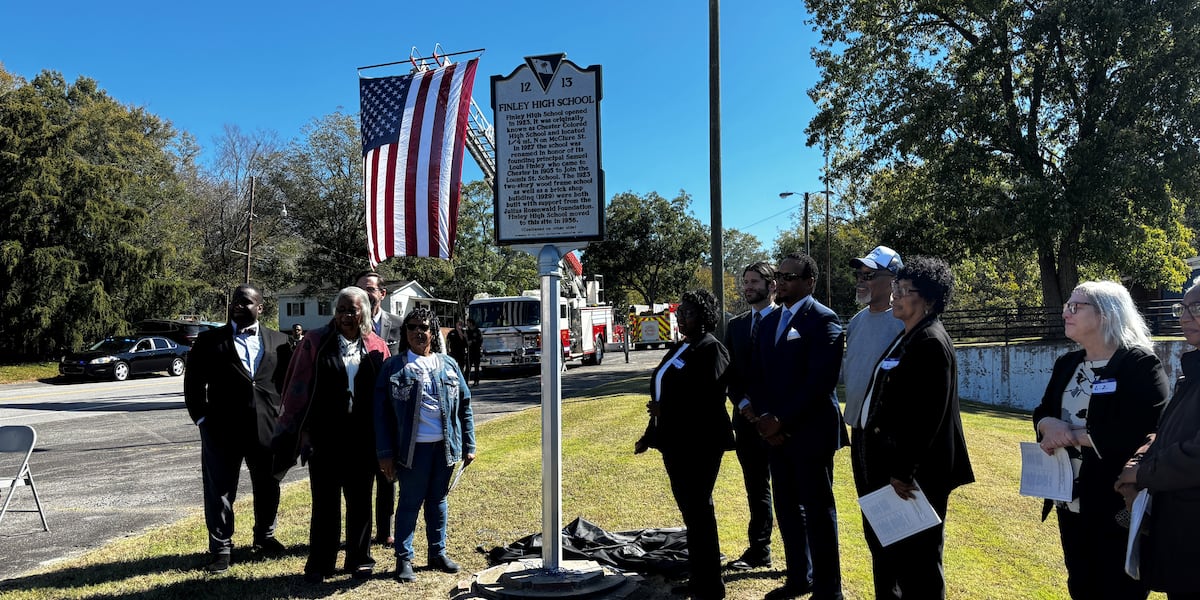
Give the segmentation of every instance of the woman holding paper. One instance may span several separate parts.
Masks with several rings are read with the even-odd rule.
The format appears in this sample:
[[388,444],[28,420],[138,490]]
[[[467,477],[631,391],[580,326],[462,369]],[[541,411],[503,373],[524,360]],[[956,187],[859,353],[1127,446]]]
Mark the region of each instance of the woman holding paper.
[[[1142,539],[1140,568],[1142,578],[1153,590],[1166,592],[1168,600],[1200,600],[1200,511],[1200,352],[1194,350],[1183,354],[1180,360],[1182,373],[1172,398],[1164,411],[1154,439],[1148,446],[1142,448],[1120,475],[1117,486],[1122,491],[1149,490],[1152,498],[1151,511],[1143,531],[1149,534]],[[1183,334],[1190,345],[1200,349],[1200,284],[1198,279],[1186,293],[1181,304],[1172,307],[1180,322]]]
[[671,347],[652,375],[652,400],[646,405],[651,419],[644,435],[635,445],[635,454],[654,446],[660,450],[673,494],[687,528],[688,558],[690,579],[685,589],[678,590],[698,599],[725,598],[717,524],[712,496],[724,451],[734,448],[733,430],[725,403],[725,374],[730,361],[727,350],[713,335],[719,312],[714,296],[704,289],[684,293],[676,312],[683,341]]
[[[1168,381],[1150,340],[1149,331],[1126,289],[1114,281],[1091,281],[1076,286],[1062,312],[1066,336],[1083,347],[1057,359],[1040,406],[1032,414],[1041,448],[1048,453],[1065,447],[1075,472],[1075,500],[1056,503],[1058,524],[1068,578],[1067,583],[1072,599],[1144,599],[1149,594],[1144,584],[1127,576],[1123,567],[1128,530],[1114,518],[1125,508],[1121,497],[1112,488],[1126,461],[1154,430],[1168,393]],[[1052,502],[1047,500],[1042,517],[1048,515]]]
[[385,362],[376,384],[375,397],[376,445],[379,467],[389,479],[399,480],[400,490],[396,511],[395,536],[396,570],[392,577],[401,582],[415,582],[413,538],[419,511],[424,508],[429,568],[455,574],[461,567],[446,554],[449,486],[455,463],[462,459],[464,467],[474,460],[476,451],[470,389],[458,363],[441,352],[438,318],[427,308],[417,307],[404,318],[405,340],[397,354]]
[[903,322],[904,328],[877,363],[861,413],[863,434],[855,439],[858,460],[853,464],[856,485],[861,495],[889,486],[902,499],[913,500],[918,489],[928,500],[942,523],[884,547],[864,517],[864,530],[872,555],[876,598],[918,598],[946,598],[942,563],[944,522],[950,491],[974,480],[960,419],[954,346],[939,318],[951,297],[954,281],[948,265],[938,258],[918,257],[908,261],[895,275],[892,293],[893,316]]

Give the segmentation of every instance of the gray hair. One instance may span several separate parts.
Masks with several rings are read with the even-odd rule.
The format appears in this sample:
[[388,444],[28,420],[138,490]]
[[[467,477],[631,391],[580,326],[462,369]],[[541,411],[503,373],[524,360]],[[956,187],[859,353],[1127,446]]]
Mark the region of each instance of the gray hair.
[[1150,331],[1144,319],[1137,309],[1127,289],[1116,281],[1088,281],[1080,284],[1073,290],[1086,296],[1096,309],[1101,318],[1101,331],[1105,343],[1110,346],[1131,348],[1137,347],[1153,353],[1153,343],[1150,337]]
[[362,309],[359,315],[359,325],[360,335],[365,339],[373,330],[373,324],[371,320],[371,305],[370,298],[364,290],[356,286],[351,286],[340,289],[334,301],[335,311],[337,305],[343,298],[347,298],[353,301],[358,301],[359,305]]

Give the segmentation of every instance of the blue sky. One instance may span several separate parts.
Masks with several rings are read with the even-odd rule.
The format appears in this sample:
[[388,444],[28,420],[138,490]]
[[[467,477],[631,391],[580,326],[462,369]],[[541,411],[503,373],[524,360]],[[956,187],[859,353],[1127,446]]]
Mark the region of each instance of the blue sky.
[[[340,110],[358,113],[357,67],[406,59],[413,45],[425,56],[439,43],[449,52],[483,48],[473,96],[490,117],[489,77],[509,74],[526,56],[563,52],[579,66],[603,66],[602,153],[606,193],[656,191],[670,199],[682,188],[692,195],[694,215],[709,224],[708,59],[708,2],[697,0],[525,3],[461,1],[457,2],[233,2],[218,0],[195,4],[160,2],[10,2],[5,7],[0,59],[6,70],[30,79],[43,69],[61,71],[68,80],[88,75],[120,102],[142,106],[196,136],[203,148],[211,148],[227,123],[246,131],[273,130],[284,140],[293,139],[310,119]],[[820,190],[821,150],[804,146],[804,128],[816,110],[805,93],[818,79],[809,52],[817,41],[801,1],[770,0],[723,4],[721,18],[723,226],[752,232],[769,250],[780,229],[790,227],[800,195],[781,201],[779,191]],[[468,156],[463,179],[480,179],[480,172]]]

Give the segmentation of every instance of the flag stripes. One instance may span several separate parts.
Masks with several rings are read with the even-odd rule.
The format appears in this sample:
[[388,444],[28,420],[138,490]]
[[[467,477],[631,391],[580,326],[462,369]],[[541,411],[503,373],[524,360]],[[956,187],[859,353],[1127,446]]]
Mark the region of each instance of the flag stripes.
[[461,173],[473,81],[478,59],[404,76],[360,79],[364,165],[364,190],[369,258],[373,266],[392,256],[430,256],[448,259],[452,257],[456,234],[457,210],[461,189]]

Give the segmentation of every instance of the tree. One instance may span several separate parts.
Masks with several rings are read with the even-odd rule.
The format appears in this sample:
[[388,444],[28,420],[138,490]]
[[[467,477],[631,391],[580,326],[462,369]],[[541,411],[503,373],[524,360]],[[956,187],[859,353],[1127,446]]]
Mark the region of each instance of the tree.
[[606,214],[606,240],[588,245],[583,256],[584,273],[603,275],[610,297],[617,306],[639,299],[648,304],[677,299],[692,280],[697,269],[705,263],[708,243],[705,227],[687,212],[692,198],[682,190],[674,199],[668,200],[652,191],[643,196],[628,192],[616,194],[609,203]]
[[149,218],[149,211],[161,211],[170,218],[169,201],[181,191],[168,147],[175,134],[169,124],[139,108],[123,106],[108,96],[92,79],[81,77],[69,85],[59,73],[45,71],[27,83],[0,70],[0,213],[0,272],[6,282],[0,299],[0,353],[28,355],[45,354],[64,348],[75,348],[104,335],[124,331],[131,321],[175,312],[198,286],[175,271],[179,264],[170,227]]
[[810,0],[808,4],[822,37],[822,48],[814,53],[823,78],[810,93],[823,107],[808,129],[810,145],[827,140],[834,151],[834,176],[853,183],[897,244],[935,250],[945,257],[967,248],[979,255],[989,248],[1036,256],[1044,304],[1058,305],[1078,282],[1081,266],[1112,267],[1149,286],[1180,283],[1187,272],[1182,258],[1191,255],[1192,232],[1183,225],[1183,207],[1196,201],[1200,179],[1200,106],[1196,102],[1200,62],[1195,60],[1200,28],[1192,3],[1067,0],[1056,2],[998,0],[989,3]]

